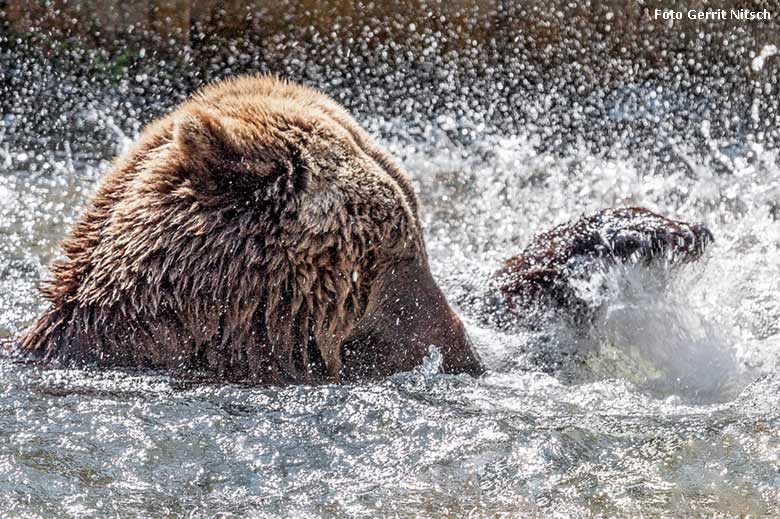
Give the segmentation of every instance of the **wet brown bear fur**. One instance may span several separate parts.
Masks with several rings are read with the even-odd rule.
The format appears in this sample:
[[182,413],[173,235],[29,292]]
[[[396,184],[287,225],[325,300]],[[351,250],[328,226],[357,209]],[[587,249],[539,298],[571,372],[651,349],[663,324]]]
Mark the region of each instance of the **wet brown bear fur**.
[[53,278],[42,291],[52,305],[22,337],[22,350],[47,364],[116,366],[203,370],[220,379],[272,383],[341,381],[377,377],[412,368],[421,362],[431,344],[441,349],[444,371],[478,373],[482,370],[460,323],[430,275],[414,194],[406,174],[335,101],[313,90],[270,77],[253,77],[224,81],[205,88],[167,116],[147,126],[129,152],[115,162],[62,246],[67,258],[52,265]]

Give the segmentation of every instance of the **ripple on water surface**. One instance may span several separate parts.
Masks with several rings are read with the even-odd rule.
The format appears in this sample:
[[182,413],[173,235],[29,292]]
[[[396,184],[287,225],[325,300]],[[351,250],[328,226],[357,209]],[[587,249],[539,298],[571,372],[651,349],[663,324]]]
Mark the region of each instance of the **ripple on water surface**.
[[3,364],[0,424],[4,439],[0,444],[0,488],[4,511],[59,517],[63,509],[73,516],[101,515],[113,509],[125,516],[212,515],[307,516],[336,515],[369,517],[393,512],[401,516],[504,512],[511,515],[663,513],[696,509],[727,512],[775,513],[778,496],[778,416],[769,401],[776,398],[780,383],[772,376],[756,382],[731,404],[685,405],[672,398],[661,400],[643,395],[630,384],[615,380],[568,386],[545,374],[489,374],[481,380],[419,372],[398,375],[381,383],[363,386],[271,389],[198,385],[190,387],[162,376],[110,372],[42,371]]

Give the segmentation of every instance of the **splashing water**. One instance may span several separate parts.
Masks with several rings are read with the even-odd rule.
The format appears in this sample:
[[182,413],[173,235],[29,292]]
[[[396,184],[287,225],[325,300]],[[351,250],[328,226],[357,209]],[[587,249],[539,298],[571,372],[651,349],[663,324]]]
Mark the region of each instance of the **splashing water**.
[[[158,373],[41,369],[0,360],[0,508],[4,515],[26,517],[462,517],[723,516],[780,514],[780,379],[777,375],[780,346],[780,173],[777,63],[770,43],[742,31],[685,38],[661,28],[642,35],[654,49],[648,56],[613,29],[626,12],[593,10],[593,20],[561,2],[560,13],[581,23],[549,33],[559,17],[529,3],[493,14],[506,25],[481,36],[482,14],[467,12],[457,26],[470,35],[450,33],[437,16],[382,24],[390,34],[373,33],[374,22],[352,12],[349,40],[296,23],[260,42],[240,41],[225,59],[208,59],[209,45],[191,49],[190,70],[145,51],[112,78],[95,65],[105,58],[70,44],[59,50],[66,59],[58,65],[47,53],[0,36],[0,262],[0,338],[22,331],[45,306],[34,289],[59,251],[57,245],[110,161],[150,118],[168,109],[202,81],[242,71],[271,70],[322,88],[347,105],[407,168],[419,192],[431,266],[449,299],[456,302],[489,373],[479,379],[440,374],[440,356],[434,348],[420,368],[378,382],[351,386],[266,388],[199,384]],[[599,308],[591,328],[583,332],[561,322],[504,333],[484,324],[481,307],[465,304],[506,258],[519,253],[532,236],[555,225],[604,208],[630,204],[710,227],[716,238],[704,261],[673,271],[616,266],[577,287]],[[543,28],[524,26],[534,12]]]
[[[736,396],[755,375],[739,360],[733,347],[736,341],[697,305],[695,280],[683,279],[682,273],[660,283],[647,270],[636,267],[631,269],[613,268],[606,277],[610,286],[603,312],[592,330],[590,338],[598,347],[588,360],[589,367],[597,374],[630,381],[656,397],[675,396],[698,402],[714,400],[728,400]],[[672,283],[674,287],[667,287],[665,283]]]
[[751,67],[754,72],[758,72],[762,70],[764,66],[766,59],[775,55],[778,53],[778,48],[774,45],[765,45],[761,50],[759,54],[751,63]]

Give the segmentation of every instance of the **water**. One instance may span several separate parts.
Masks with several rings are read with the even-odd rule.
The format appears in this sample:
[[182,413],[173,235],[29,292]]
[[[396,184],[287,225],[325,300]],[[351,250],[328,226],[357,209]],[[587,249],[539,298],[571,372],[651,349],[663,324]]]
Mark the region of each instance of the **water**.
[[[44,306],[34,289],[58,251],[56,246],[113,155],[125,148],[143,122],[167,109],[201,81],[242,70],[271,69],[321,87],[341,98],[410,172],[418,189],[433,273],[462,316],[489,370],[481,379],[440,374],[435,350],[420,368],[376,383],[348,386],[266,388],[205,384],[151,372],[46,370],[0,360],[0,510],[4,517],[658,517],[780,515],[780,375],[780,226],[777,221],[780,188],[776,41],[736,32],[727,52],[716,60],[686,48],[646,71],[626,67],[636,56],[612,62],[595,46],[579,61],[543,67],[527,53],[507,57],[480,39],[478,52],[436,50],[446,36],[422,33],[421,65],[412,72],[402,64],[388,72],[367,72],[391,46],[309,41],[303,50],[281,35],[251,60],[170,82],[181,70],[143,57],[108,80],[90,68],[96,57],[67,49],[64,65],[24,45],[2,44],[3,83],[0,156],[0,337],[21,331]],[[492,330],[465,295],[539,232],[583,213],[633,203],[679,219],[705,222],[717,237],[703,261],[674,273],[666,287],[660,280],[669,273],[632,268],[611,270],[594,329],[580,335],[562,323],[509,333]],[[415,74],[428,78],[447,55],[448,81],[414,84]],[[694,37],[692,46],[720,45],[720,40]],[[588,41],[587,35],[561,42],[564,49]],[[662,48],[669,34],[653,33],[650,40]],[[613,74],[609,82],[589,73],[605,68]],[[406,77],[393,87],[385,78]]]

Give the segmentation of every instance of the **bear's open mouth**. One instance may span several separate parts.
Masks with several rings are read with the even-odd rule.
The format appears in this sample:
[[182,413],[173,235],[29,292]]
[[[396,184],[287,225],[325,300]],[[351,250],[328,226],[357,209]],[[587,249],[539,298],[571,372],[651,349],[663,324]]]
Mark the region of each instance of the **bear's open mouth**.
[[602,239],[608,250],[606,256],[612,259],[617,263],[634,263],[662,261],[667,261],[670,265],[692,263],[702,257],[707,247],[715,240],[712,232],[702,224],[689,225],[685,224],[678,224],[672,227],[660,226],[650,231],[640,231],[633,229],[621,229],[613,233],[606,232]]

